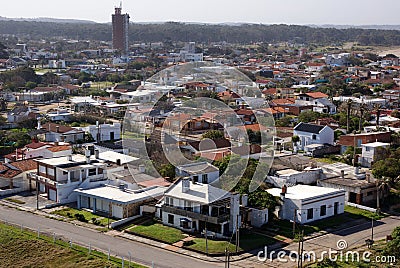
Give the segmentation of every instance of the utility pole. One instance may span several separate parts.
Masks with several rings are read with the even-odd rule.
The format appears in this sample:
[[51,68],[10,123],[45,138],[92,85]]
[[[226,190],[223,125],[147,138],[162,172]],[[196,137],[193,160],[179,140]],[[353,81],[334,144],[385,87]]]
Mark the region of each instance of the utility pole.
[[299,236],[298,253],[298,266],[296,267],[300,268],[302,267],[303,259],[303,246],[304,242],[303,238],[304,234],[304,230],[302,230],[300,234],[300,231],[299,234],[300,238]]
[[39,189],[38,178],[37,176],[39,175],[36,175],[36,209],[39,210]]
[[372,217],[371,222],[371,239],[373,242],[374,236],[374,220]]
[[296,223],[295,221],[296,217],[296,210],[298,209],[294,209],[293,222],[293,239],[295,235],[295,231]]
[[205,223],[205,235],[206,249],[206,253],[208,256],[208,243],[207,228],[207,220]]
[[239,231],[240,233],[239,226],[239,213],[236,218],[236,244],[235,242],[236,246],[236,253],[238,252],[239,244]]

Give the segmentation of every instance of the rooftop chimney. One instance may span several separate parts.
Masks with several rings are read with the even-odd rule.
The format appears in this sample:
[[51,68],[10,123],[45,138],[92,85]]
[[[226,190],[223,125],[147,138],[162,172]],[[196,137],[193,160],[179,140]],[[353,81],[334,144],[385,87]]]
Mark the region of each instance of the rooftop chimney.
[[145,171],[145,165],[139,165],[139,171],[140,173],[144,173]]
[[99,151],[100,150],[96,149],[94,151],[95,158],[98,159],[99,159]]
[[68,155],[67,159],[68,161],[72,161],[72,154],[70,155]]
[[119,188],[121,191],[125,191],[126,189],[126,185],[122,183],[120,185],[119,183]]
[[345,179],[345,174],[344,170],[341,170],[341,178],[344,179]]
[[284,195],[287,193],[287,187],[288,186],[284,185],[283,184],[281,194]]
[[59,133],[59,131],[60,127],[58,126],[56,126],[56,132]]
[[190,189],[190,182],[189,178],[186,177],[182,179],[182,192],[185,193],[189,191]]

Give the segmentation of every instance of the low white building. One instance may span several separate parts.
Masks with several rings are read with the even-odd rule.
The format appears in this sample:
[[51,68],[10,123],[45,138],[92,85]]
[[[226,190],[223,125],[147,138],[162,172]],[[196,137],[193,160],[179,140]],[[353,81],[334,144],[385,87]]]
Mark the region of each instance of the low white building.
[[111,124],[98,124],[79,128],[81,130],[85,132],[86,133],[90,133],[96,142],[112,141],[121,139],[121,124],[119,123],[115,123],[115,122]]
[[390,147],[390,143],[377,142],[362,144],[362,155],[359,159],[359,163],[364,167],[371,167],[373,163],[378,159],[376,158],[382,157],[385,155],[386,149]]
[[293,221],[293,220],[297,223],[303,224],[344,213],[345,199],[345,190],[314,186],[304,185],[295,185],[297,186],[289,187],[283,186],[282,189],[276,188],[269,189],[266,191],[274,196],[279,197],[282,201],[280,206],[277,212],[277,216],[281,219]]
[[301,139],[297,144],[297,149],[304,150],[307,145],[314,144],[325,144],[334,145],[334,133],[333,129],[328,126],[324,126],[306,123],[301,122],[294,127],[293,136],[297,136]]
[[91,209],[95,213],[99,212],[106,213],[114,218],[121,219],[142,215],[143,205],[149,202],[159,200],[163,195],[166,189],[166,187],[155,186],[144,189],[135,190],[127,189],[123,183],[119,186],[107,185],[101,185],[95,188],[83,189],[77,189],[73,192],[77,194],[77,205],[78,209],[84,208]]

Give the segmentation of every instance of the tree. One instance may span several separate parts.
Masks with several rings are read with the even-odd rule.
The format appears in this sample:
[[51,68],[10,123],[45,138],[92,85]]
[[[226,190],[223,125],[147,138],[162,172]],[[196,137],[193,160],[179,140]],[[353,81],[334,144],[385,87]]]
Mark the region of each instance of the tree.
[[373,110],[375,111],[376,115],[376,129],[379,130],[379,123],[381,112],[382,105],[378,103],[377,103],[373,105]]
[[400,173],[400,159],[392,158],[392,154],[389,158],[375,162],[372,167],[372,173],[376,178],[381,180],[385,178],[389,178],[391,184],[395,184],[396,180]]
[[292,136],[292,141],[296,146],[297,144],[300,140],[300,137],[296,135],[294,136]]
[[267,208],[270,210],[274,210],[275,208],[278,204],[278,200],[274,196],[262,189],[257,189],[257,190],[253,192],[248,195],[248,203],[251,207],[260,208]]
[[287,116],[284,116],[284,117],[277,120],[276,122],[276,126],[279,127],[289,127],[291,124],[291,117]]
[[319,118],[320,114],[318,112],[310,111],[305,111],[301,113],[300,114],[298,117],[299,122],[303,122],[306,123],[310,122],[315,121]]
[[392,232],[391,237],[392,235],[392,240],[388,242],[384,250],[385,254],[396,257],[396,259],[400,258],[400,226],[397,226]]
[[393,117],[400,118],[400,111],[396,109],[397,110],[393,110],[391,113],[392,118]]
[[353,103],[352,99],[348,99],[345,104],[346,110],[346,117],[347,123],[346,128],[348,134],[350,130],[350,120],[351,114],[353,107]]
[[202,135],[202,139],[213,139],[211,140],[222,138],[224,137],[224,133],[222,131],[216,130],[210,130],[206,132]]
[[159,171],[160,175],[164,177],[165,178],[169,178],[169,182],[170,181],[172,182],[175,178],[176,174],[175,173],[175,166],[169,163],[170,164],[163,164],[160,169]]

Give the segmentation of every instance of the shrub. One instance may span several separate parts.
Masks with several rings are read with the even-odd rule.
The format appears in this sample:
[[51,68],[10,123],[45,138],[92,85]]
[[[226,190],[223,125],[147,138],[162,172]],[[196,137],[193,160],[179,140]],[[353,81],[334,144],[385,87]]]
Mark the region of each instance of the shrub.
[[79,213],[77,213],[76,212],[75,217],[78,221],[84,222],[88,222],[88,221],[83,214]]

